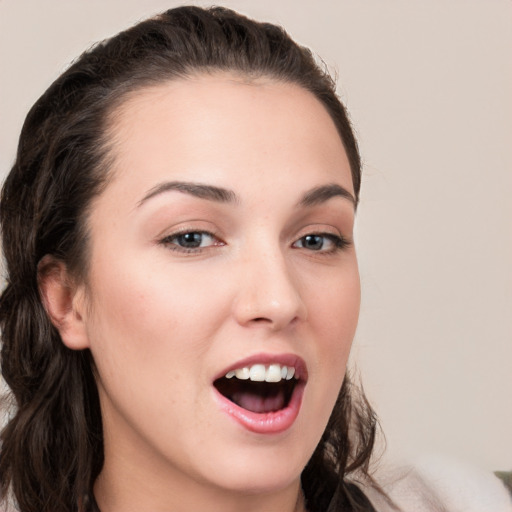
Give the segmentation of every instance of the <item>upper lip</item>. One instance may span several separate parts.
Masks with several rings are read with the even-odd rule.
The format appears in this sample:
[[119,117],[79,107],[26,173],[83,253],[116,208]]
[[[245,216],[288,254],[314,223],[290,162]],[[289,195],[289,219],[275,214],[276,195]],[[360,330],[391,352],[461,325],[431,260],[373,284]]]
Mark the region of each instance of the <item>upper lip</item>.
[[278,354],[264,353],[259,353],[237,361],[231,364],[219,373],[214,379],[214,381],[225,376],[230,371],[245,367],[251,366],[257,364],[269,365],[275,363],[285,366],[295,368],[295,376],[301,381],[306,382],[308,375],[307,366],[304,360],[298,355],[291,353]]

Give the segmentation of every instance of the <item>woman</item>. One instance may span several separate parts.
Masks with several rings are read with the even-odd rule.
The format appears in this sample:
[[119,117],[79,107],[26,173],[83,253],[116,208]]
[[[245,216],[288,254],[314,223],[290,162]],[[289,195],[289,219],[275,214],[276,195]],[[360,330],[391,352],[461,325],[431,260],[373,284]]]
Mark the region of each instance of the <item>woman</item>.
[[231,511],[374,511],[367,494],[382,512],[393,506],[367,473],[377,422],[365,399],[356,395],[344,373],[359,310],[359,279],[352,235],[361,171],[357,146],[343,106],[336,97],[332,80],[315,62],[309,51],[296,45],[279,27],[254,22],[225,9],[176,8],[118,35],[83,54],[34,105],[22,130],[16,162],[3,188],[0,218],[9,280],[0,300],[2,336],[2,371],[16,403],[2,436],[0,478],[3,501],[11,497],[22,511]]
[[4,499],[10,487],[21,511],[118,510],[373,510],[369,502],[351,479],[351,474],[366,478],[375,432],[375,417],[364,399],[354,402],[345,369],[359,309],[359,282],[352,232],[360,185],[360,160],[351,128],[330,77],[318,67],[309,51],[295,44],[279,27],[253,22],[229,10],[182,7],[146,21],[87,51],[50,87],[29,112],[20,140],[17,160],[3,188],[1,218],[9,279],[0,304],[3,335],[2,371],[16,401],[16,410],[2,434],[0,473]]

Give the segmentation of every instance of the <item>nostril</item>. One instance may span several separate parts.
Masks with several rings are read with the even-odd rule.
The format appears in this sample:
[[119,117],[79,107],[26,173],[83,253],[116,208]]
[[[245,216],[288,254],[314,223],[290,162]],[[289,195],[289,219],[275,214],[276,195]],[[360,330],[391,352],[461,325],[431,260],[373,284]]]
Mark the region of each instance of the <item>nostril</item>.
[[256,317],[249,320],[245,325],[262,326],[260,327],[268,326],[274,329],[280,329],[286,325],[295,325],[300,318],[296,317],[286,322],[278,322],[279,319],[273,320],[272,318],[262,317]]

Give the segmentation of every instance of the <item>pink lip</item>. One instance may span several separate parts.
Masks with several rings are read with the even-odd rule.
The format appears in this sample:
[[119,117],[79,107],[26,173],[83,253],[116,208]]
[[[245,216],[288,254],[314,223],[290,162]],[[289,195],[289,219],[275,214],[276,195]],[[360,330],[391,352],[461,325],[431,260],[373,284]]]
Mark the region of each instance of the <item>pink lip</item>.
[[270,354],[259,354],[237,362],[224,370],[217,378],[223,377],[229,371],[255,364],[266,364],[277,363],[295,368],[296,374],[299,378],[289,403],[286,408],[278,411],[266,413],[255,413],[242,408],[225,397],[213,386],[214,396],[222,411],[232,418],[249,431],[260,434],[277,434],[288,430],[294,423],[300,411],[303,394],[307,379],[307,370],[305,362],[298,356],[291,354],[274,355]]
[[221,408],[221,410],[238,422],[243,427],[252,432],[260,434],[277,434],[288,430],[294,423],[300,411],[305,383],[300,381],[296,386],[292,396],[290,402],[286,408],[279,411],[260,414],[249,411],[240,407],[226,398],[214,388],[215,397]]

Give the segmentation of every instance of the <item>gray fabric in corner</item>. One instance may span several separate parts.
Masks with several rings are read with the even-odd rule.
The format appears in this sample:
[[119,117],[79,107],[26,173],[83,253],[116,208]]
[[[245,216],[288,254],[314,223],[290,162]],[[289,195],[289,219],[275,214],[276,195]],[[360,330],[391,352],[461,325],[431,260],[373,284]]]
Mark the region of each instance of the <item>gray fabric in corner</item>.
[[503,471],[498,471],[494,473],[497,477],[501,479],[508,490],[512,499],[512,471],[507,472]]

